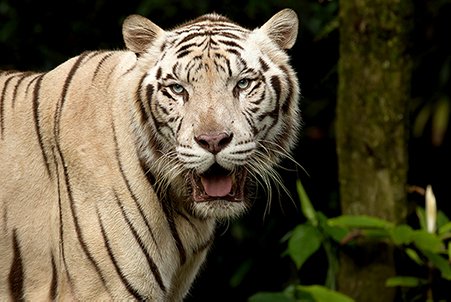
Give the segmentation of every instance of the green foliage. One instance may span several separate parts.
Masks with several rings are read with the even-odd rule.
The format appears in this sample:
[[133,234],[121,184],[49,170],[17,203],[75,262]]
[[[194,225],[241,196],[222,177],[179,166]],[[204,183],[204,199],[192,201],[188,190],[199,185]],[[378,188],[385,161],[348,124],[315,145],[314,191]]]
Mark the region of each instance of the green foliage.
[[[335,277],[338,267],[337,255],[341,245],[364,244],[365,240],[378,240],[390,243],[405,253],[407,259],[412,259],[412,265],[438,271],[442,280],[451,280],[451,242],[448,242],[451,237],[451,223],[449,219],[443,212],[439,211],[432,216],[436,218],[437,232],[427,232],[427,220],[430,219],[423,208],[418,208],[416,211],[420,229],[415,229],[406,224],[395,225],[391,222],[376,217],[361,215],[344,215],[329,219],[322,213],[315,210],[302,184],[298,181],[297,186],[302,212],[306,219],[304,223],[299,224],[287,235],[288,239],[287,255],[289,255],[298,270],[302,269],[303,265],[323,247],[328,263],[328,270],[325,285],[309,285],[293,284],[282,292],[258,293],[249,298],[249,302],[304,301],[313,301],[320,302],[333,301],[346,302],[354,300],[340,293],[335,291]],[[426,277],[414,276],[395,276],[386,280],[386,287],[399,287],[418,291],[419,288],[426,288],[432,291],[434,279],[430,275]]]
[[416,287],[426,283],[428,282],[424,279],[414,277],[406,276],[395,276],[397,277],[392,277],[388,279],[387,278],[386,285],[388,287],[394,287],[398,286],[407,287]]
[[322,286],[317,285],[313,285],[311,286],[298,286],[297,288],[301,291],[303,291],[309,293],[316,302],[327,302],[331,301],[340,302],[350,302],[354,301],[354,300],[341,293],[334,291]]
[[325,286],[317,285],[305,286],[307,285],[297,285],[289,286],[284,292],[258,293],[252,296],[249,300],[251,302],[302,301],[309,302],[326,302],[330,301],[347,302],[354,300],[334,290],[336,286],[335,276],[337,272],[338,268],[337,250],[334,246],[347,235],[347,230],[340,225],[335,225],[331,224],[325,215],[314,208],[305,190],[300,181],[297,181],[297,188],[302,212],[306,219],[306,222],[298,225],[287,235],[288,239],[288,244],[287,253],[295,264],[297,269],[300,270],[306,261],[322,247],[324,251],[328,262],[328,270],[325,283]]
[[361,215],[344,215],[336,218],[330,219],[328,223],[332,226],[340,226],[346,228],[350,228],[381,229],[388,229],[393,227],[393,223],[374,217],[367,216]]
[[[431,265],[440,272],[442,279],[451,280],[451,269],[449,253],[449,249],[450,245],[445,246],[445,239],[451,237],[451,230],[449,226],[449,220],[443,212],[438,212],[441,219],[441,226],[438,233],[433,233],[427,232],[425,222],[426,218],[423,208],[416,211],[420,221],[424,221],[420,224],[422,229],[416,230],[407,225],[403,224],[396,226],[387,221],[385,221],[371,217],[357,216],[342,216],[328,220],[331,225],[349,228],[357,228],[361,230],[360,234],[362,234],[369,239],[388,240],[396,246],[404,251],[408,257],[412,259],[418,266]],[[398,283],[413,284],[413,279],[405,279],[390,279],[389,286],[395,286],[394,284]],[[424,256],[428,261],[426,264],[422,259]],[[380,231],[376,233],[372,232],[375,229]],[[412,245],[415,249],[407,248]]]
[[345,295],[321,285],[311,285],[309,286],[297,285],[288,287],[284,292],[275,292],[277,293],[266,292],[258,293],[249,298],[248,302],[328,302],[332,301],[337,302],[353,302],[354,300]]
[[321,233],[313,226],[309,224],[301,224],[294,229],[290,239],[288,243],[288,253],[292,259],[295,263],[297,268],[300,269],[306,260],[320,248],[322,239]]

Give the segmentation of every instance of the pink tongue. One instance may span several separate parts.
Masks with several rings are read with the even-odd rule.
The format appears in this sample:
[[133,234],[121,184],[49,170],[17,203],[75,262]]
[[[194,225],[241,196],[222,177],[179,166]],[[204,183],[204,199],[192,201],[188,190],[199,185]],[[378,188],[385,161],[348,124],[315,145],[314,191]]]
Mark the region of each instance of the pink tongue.
[[232,180],[231,176],[209,176],[207,177],[201,176],[201,181],[205,191],[210,197],[222,197],[226,196],[231,192],[232,188]]

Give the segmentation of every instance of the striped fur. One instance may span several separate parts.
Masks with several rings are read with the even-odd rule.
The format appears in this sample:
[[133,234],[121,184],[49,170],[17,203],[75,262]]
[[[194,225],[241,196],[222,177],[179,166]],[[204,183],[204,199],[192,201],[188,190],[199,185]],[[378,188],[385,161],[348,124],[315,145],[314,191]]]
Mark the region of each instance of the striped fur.
[[86,52],[45,73],[5,71],[0,74],[0,256],[0,300],[62,300],[101,301],[120,300],[179,301],[185,296],[213,240],[216,221],[239,215],[248,208],[252,184],[261,183],[270,189],[269,181],[277,176],[274,167],[293,148],[299,123],[297,79],[284,50],[293,47],[297,33],[297,16],[292,10],[282,10],[260,28],[247,30],[219,15],[209,14],[166,32],[142,16],[131,16],[125,20],[123,30],[127,50]]

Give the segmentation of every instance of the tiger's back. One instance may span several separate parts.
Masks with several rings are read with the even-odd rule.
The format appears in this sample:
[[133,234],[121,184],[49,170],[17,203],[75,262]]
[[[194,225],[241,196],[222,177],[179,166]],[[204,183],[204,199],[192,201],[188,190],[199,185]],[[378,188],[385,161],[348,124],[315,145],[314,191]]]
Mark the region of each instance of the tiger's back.
[[[159,27],[137,18],[124,25],[124,35],[129,51],[108,51],[86,52],[45,73],[4,72],[0,74],[0,255],[0,296],[13,299],[40,300],[70,299],[81,300],[115,300],[128,299],[164,301],[178,301],[185,296],[213,240],[215,221],[242,211],[247,207],[244,188],[249,174],[255,177],[256,172],[242,164],[255,152],[250,133],[241,137],[237,130],[227,138],[227,146],[218,148],[225,140],[222,134],[210,134],[209,129],[220,130],[222,121],[212,119],[217,114],[211,111],[204,121],[195,117],[202,114],[201,105],[186,99],[196,95],[196,90],[178,94],[174,84],[161,84],[172,77],[160,63],[171,49],[177,47],[176,57],[181,59],[194,44],[183,26],[167,35],[172,38],[176,35],[183,36],[176,42],[166,42],[164,49]],[[263,105],[269,93],[275,98],[286,98],[285,103],[268,109],[272,115],[264,114],[255,109],[248,112],[259,113],[261,128],[250,114],[239,114],[244,123],[249,123],[249,133],[266,132],[264,140],[270,140],[270,128],[282,127],[273,133],[290,132],[282,135],[290,143],[282,150],[291,149],[298,121],[286,121],[272,116],[290,113],[289,118],[297,119],[297,80],[283,57],[281,71],[288,72],[286,80],[274,75],[268,79],[275,87],[266,87],[257,103]],[[191,139],[196,146],[189,146],[183,133],[190,118],[189,124],[199,123],[203,132]],[[213,71],[200,65],[196,69],[182,68],[177,73],[189,72],[200,77]],[[217,69],[232,74],[234,61],[225,56]],[[152,29],[146,49],[139,49],[141,29]],[[240,50],[231,41],[223,41],[233,56]],[[226,169],[219,160],[222,156],[238,167]],[[205,166],[212,158],[218,162],[206,168],[193,167],[193,160]],[[257,95],[260,84],[252,83],[248,96]],[[227,36],[232,40],[239,36],[232,31],[245,31],[235,26]],[[278,161],[275,149],[266,169]],[[201,18],[195,21],[184,26],[202,26]],[[268,73],[269,59],[265,59],[268,63],[258,63]],[[230,26],[225,19],[219,18],[216,22]],[[229,177],[229,169],[241,173]],[[285,18],[292,17],[294,13],[285,11]],[[180,67],[175,59],[172,71]],[[214,27],[214,21],[209,23],[203,26]],[[230,93],[236,97],[236,89]]]

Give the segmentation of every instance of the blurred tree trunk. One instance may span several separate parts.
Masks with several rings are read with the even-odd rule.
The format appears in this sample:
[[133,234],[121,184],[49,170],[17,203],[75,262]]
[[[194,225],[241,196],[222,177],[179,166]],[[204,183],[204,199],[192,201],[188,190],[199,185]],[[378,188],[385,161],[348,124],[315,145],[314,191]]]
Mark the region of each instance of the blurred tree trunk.
[[[408,120],[407,104],[410,92],[411,63],[407,51],[412,18],[413,2],[406,0],[340,0],[340,44],[339,77],[337,112],[337,148],[339,169],[340,197],[343,214],[362,215],[370,215],[396,222],[402,221],[406,213],[407,154]],[[386,245],[366,242],[342,253],[338,285],[340,290],[358,301],[394,301],[394,290],[385,287],[385,279],[395,274],[395,268],[392,248]]]

